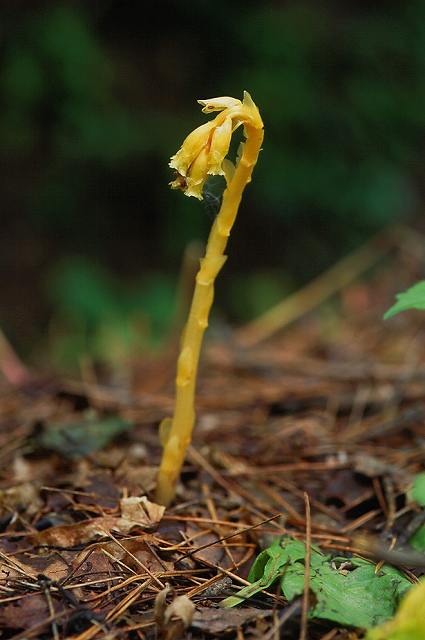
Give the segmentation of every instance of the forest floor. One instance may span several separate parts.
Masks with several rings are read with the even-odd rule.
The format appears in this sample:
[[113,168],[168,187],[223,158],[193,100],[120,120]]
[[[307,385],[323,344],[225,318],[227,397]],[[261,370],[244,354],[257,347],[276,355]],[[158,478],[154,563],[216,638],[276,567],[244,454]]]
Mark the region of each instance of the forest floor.
[[[158,422],[173,411],[174,354],[134,365],[130,371],[101,376],[88,366],[80,380],[33,375],[22,385],[1,384],[0,413],[0,639],[45,638],[87,640],[94,638],[237,638],[337,640],[363,638],[361,625],[338,622],[345,613],[319,615],[322,587],[314,589],[313,575],[301,576],[307,587],[286,598],[275,580],[264,582],[253,595],[234,607],[224,608],[219,603],[248,584],[247,573],[257,555],[275,540],[303,542],[306,553],[323,553],[321,561],[341,579],[372,562],[373,576],[385,576],[383,560],[397,566],[403,579],[413,584],[424,571],[407,542],[424,522],[423,511],[407,497],[414,476],[425,468],[425,334],[420,314],[406,314],[384,323],[381,314],[392,304],[394,293],[417,280],[423,264],[412,244],[377,260],[365,277],[351,279],[334,297],[264,339],[259,323],[206,345],[198,388],[196,428],[174,503],[165,510],[154,502],[155,476],[161,453],[158,436]],[[335,599],[335,609],[351,607]],[[337,268],[328,278],[339,277]]]

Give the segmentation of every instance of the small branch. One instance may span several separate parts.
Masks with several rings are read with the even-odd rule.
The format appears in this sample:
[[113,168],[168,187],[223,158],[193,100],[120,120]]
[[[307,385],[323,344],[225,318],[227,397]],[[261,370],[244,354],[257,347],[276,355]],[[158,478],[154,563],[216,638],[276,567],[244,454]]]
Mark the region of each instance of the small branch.
[[311,548],[311,514],[309,496],[305,491],[304,495],[305,507],[306,533],[306,550],[305,561],[304,584],[304,590],[301,613],[301,626],[299,640],[307,640],[307,628],[308,622],[309,600],[310,576]]

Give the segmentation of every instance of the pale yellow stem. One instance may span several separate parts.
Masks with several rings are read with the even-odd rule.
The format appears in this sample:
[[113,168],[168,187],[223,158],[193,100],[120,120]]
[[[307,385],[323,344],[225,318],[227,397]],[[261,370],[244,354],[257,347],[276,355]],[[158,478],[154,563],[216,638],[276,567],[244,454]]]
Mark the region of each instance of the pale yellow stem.
[[168,505],[174,497],[176,484],[183,464],[186,450],[190,443],[195,419],[195,410],[194,405],[198,364],[204,332],[208,325],[208,318],[214,295],[214,282],[227,257],[224,254],[230,233],[236,217],[244,188],[250,180],[253,169],[257,161],[263,139],[263,129],[245,123],[246,140],[241,157],[233,176],[224,191],[222,205],[211,230],[208,241],[205,256],[201,261],[201,266],[196,278],[195,290],[187,323],[183,332],[181,348],[177,366],[175,410],[169,431],[165,436],[164,449],[158,476],[156,499],[158,503]]

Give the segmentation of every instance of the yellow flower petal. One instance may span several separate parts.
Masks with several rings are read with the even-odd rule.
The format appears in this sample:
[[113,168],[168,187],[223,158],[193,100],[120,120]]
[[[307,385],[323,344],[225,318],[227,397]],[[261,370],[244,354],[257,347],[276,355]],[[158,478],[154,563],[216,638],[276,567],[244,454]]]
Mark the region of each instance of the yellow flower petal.
[[214,127],[214,121],[210,121],[198,127],[187,136],[180,149],[175,155],[171,157],[169,165],[172,168],[177,170],[182,176],[186,176],[188,169],[203,148],[208,142],[211,131]]
[[221,111],[225,109],[234,107],[238,106],[242,104],[240,100],[233,98],[225,96],[226,97],[221,97],[202,100],[198,100],[199,104],[203,105],[202,111],[205,113],[210,113],[216,111]]
[[223,175],[224,173],[222,165],[224,159],[228,153],[232,134],[232,118],[227,116],[222,125],[216,127],[212,135],[209,156],[208,163],[209,165],[208,170],[208,174],[213,175]]
[[184,192],[186,196],[192,196],[202,200],[203,198],[202,194],[203,188],[208,176],[207,172],[208,168],[208,163],[209,153],[207,148],[204,148],[198,155],[191,166],[189,168],[187,175],[187,186]]

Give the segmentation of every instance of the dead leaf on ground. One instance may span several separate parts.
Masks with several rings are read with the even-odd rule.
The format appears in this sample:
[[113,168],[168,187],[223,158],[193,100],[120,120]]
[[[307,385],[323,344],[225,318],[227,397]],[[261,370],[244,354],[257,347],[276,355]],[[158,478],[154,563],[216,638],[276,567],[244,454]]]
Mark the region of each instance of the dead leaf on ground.
[[0,582],[25,577],[31,577],[35,578],[39,573],[36,569],[29,566],[10,555],[5,555],[0,560]]
[[10,584],[20,580],[36,579],[41,574],[54,581],[59,581],[65,578],[69,573],[69,558],[63,558],[57,553],[49,553],[45,555],[23,554],[19,554],[19,560],[13,553],[7,552],[0,559],[0,583]]
[[[121,520],[127,520],[132,523],[131,527],[137,525],[146,528],[151,528],[157,525],[160,521],[165,511],[165,507],[149,501],[145,495],[141,497],[132,497],[124,498],[120,501],[121,513]],[[125,526],[123,523],[121,526]]]
[[81,504],[93,506],[100,511],[105,510],[109,512],[117,508],[120,495],[113,478],[107,473],[90,475],[82,487],[85,495],[76,495],[76,502]]
[[27,536],[31,543],[37,545],[55,546],[65,549],[89,542],[100,537],[107,537],[110,531],[127,534],[135,528],[150,529],[159,523],[165,510],[163,506],[151,502],[144,497],[125,498],[120,501],[122,517],[107,516],[86,520],[82,522],[69,525],[63,525],[52,527],[40,532]]
[[182,637],[183,632],[191,625],[195,609],[195,605],[186,595],[178,596],[172,600],[171,604],[166,604],[166,597],[173,592],[172,588],[167,585],[156,597],[154,610],[156,623],[158,628],[158,634],[161,640],[177,640]]
[[35,545],[42,545],[59,547],[65,549],[89,542],[97,538],[107,536],[107,534],[114,526],[118,518],[109,516],[86,520],[82,522],[68,525],[61,525],[49,528],[43,531],[28,536],[29,541]]
[[156,485],[156,477],[159,469],[155,466],[149,466],[136,460],[133,462],[126,458],[118,468],[115,475],[117,481],[119,485],[128,487],[129,491],[132,492],[147,493],[153,490]]
[[273,614],[273,610],[260,610],[252,608],[230,609],[219,609],[208,607],[197,607],[192,622],[192,626],[211,635],[228,633],[246,623],[259,619],[269,617]]
[[[187,535],[188,539],[194,538],[192,544],[192,553],[194,558],[205,561],[214,565],[219,565],[223,561],[225,553],[223,546],[218,542],[219,536],[212,532],[205,531],[205,533],[199,533],[203,530],[194,526],[187,526]],[[203,548],[201,548],[205,545],[210,545]],[[197,547],[201,550],[196,551]]]
[[[39,594],[35,594],[27,597],[24,597],[16,602],[9,603],[0,610],[0,628],[5,629],[13,629],[15,630],[22,629],[26,630],[39,623],[44,618],[48,618],[49,612],[47,602],[45,597]],[[44,630],[40,627],[39,633]]]
[[148,534],[134,538],[121,540],[119,545],[114,541],[99,545],[99,547],[118,560],[125,563],[125,565],[136,572],[140,572],[140,561],[150,572],[171,571],[175,563],[167,561],[159,560],[149,548],[148,544],[154,546],[157,544],[156,540]]
[[112,566],[113,560],[109,559],[102,551],[102,544],[93,548],[93,547],[87,551],[86,549],[76,555],[72,563],[73,569],[73,577],[76,578],[94,576],[99,579],[113,575],[113,568]]

